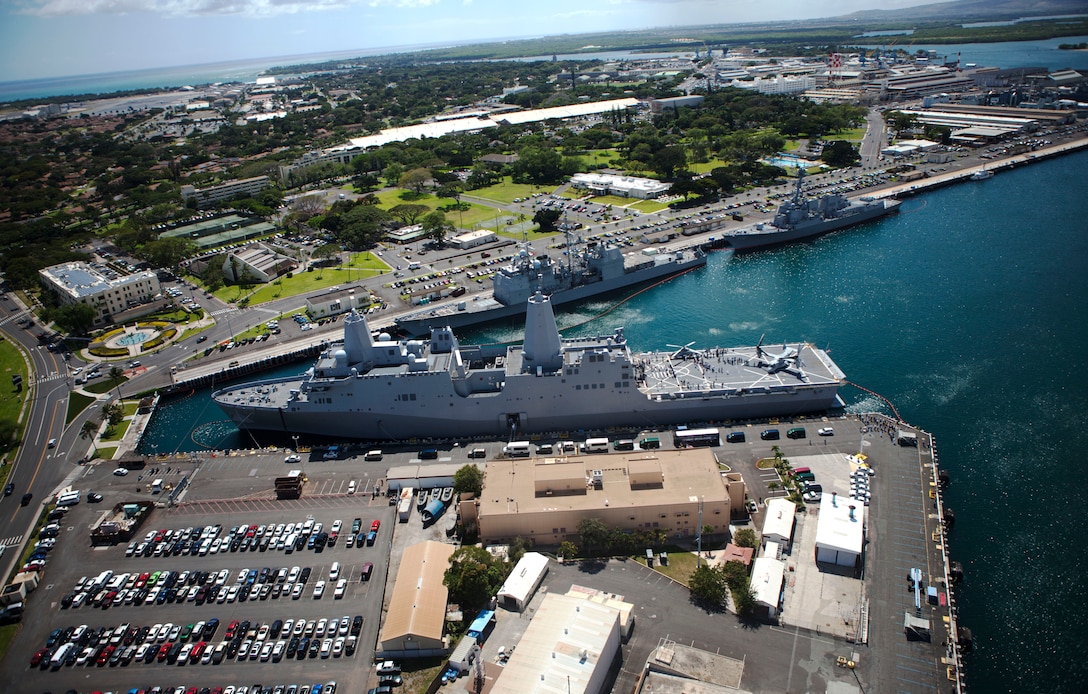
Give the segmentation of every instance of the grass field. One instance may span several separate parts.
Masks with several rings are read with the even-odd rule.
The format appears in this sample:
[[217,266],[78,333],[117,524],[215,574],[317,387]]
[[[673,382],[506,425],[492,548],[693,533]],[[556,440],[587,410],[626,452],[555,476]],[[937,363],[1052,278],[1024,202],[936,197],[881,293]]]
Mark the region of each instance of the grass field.
[[[668,566],[662,567],[659,562],[655,561],[654,570],[666,575],[680,583],[687,586],[697,566],[697,558],[694,553],[676,548],[668,548]],[[645,562],[645,556],[635,559]]]
[[629,206],[629,208],[644,213],[651,213],[660,211],[668,208],[668,204],[654,200],[641,200]]
[[615,149],[609,149],[607,150],[594,150],[582,153],[576,156],[582,163],[582,168],[587,169],[598,166],[615,167],[619,165],[615,162],[621,157]]
[[466,195],[480,198],[500,204],[512,204],[516,198],[529,198],[532,194],[542,192],[546,194],[551,193],[552,187],[542,187],[529,184],[517,184],[512,182],[511,177],[503,177],[502,182],[494,185],[470,191],[466,191]]
[[687,168],[693,173],[698,174],[708,173],[715,168],[721,167],[727,165],[724,160],[715,158],[703,163],[689,163]]
[[127,431],[131,423],[131,419],[125,419],[114,427],[112,433],[100,437],[100,440],[104,442],[111,442],[120,441]]
[[79,414],[96,400],[93,398],[74,391],[69,394],[67,415],[66,416],[66,424],[70,424]]
[[114,456],[119,447],[114,446],[106,447],[102,446],[98,446],[98,457],[104,460],[111,460]]
[[[29,388],[29,376],[26,364],[20,351],[16,345],[0,337],[0,368],[3,372],[4,389],[0,397],[0,420],[16,422]],[[11,379],[15,375],[22,376],[23,386],[18,393],[13,386]],[[14,450],[8,457],[14,458]],[[17,441],[19,437],[16,430],[15,435]]]

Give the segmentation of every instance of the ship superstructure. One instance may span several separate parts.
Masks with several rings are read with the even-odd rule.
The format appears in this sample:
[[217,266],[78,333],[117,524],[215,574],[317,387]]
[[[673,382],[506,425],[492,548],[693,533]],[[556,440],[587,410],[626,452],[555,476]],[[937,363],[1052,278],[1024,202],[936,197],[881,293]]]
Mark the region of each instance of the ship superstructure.
[[696,349],[689,345],[666,352],[632,352],[622,328],[608,335],[564,340],[557,330],[551,301],[539,292],[527,301],[525,340],[522,346],[461,346],[450,327],[432,329],[430,340],[394,340],[386,333],[374,339],[364,316],[353,312],[344,318],[344,341],[331,346],[303,376],[260,381],[220,390],[212,397],[238,427],[246,430],[313,434],[343,439],[392,440],[430,437],[453,438],[481,435],[504,437],[528,433],[601,429],[615,426],[654,427],[694,422],[799,415],[842,406],[837,393],[846,378],[826,353],[806,343],[784,346],[781,354],[769,354],[760,344],[755,347]]

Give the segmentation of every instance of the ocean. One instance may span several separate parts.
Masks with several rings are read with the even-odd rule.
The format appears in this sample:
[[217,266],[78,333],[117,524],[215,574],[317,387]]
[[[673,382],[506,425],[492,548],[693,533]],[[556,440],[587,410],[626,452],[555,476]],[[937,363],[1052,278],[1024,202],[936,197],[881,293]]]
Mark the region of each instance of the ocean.
[[[805,339],[829,350],[849,379],[890,399],[907,421],[935,434],[942,466],[952,474],[946,502],[958,518],[950,540],[951,556],[965,565],[966,577],[958,592],[961,622],[975,633],[976,651],[968,660],[968,683],[974,692],[1065,692],[1088,671],[1080,656],[1088,646],[1085,566],[1088,550],[1069,538],[1088,516],[1077,486],[1082,437],[1088,434],[1088,371],[1079,363],[1088,338],[1088,151],[1003,172],[984,182],[966,182],[905,200],[899,215],[798,245],[734,258],[730,263],[714,253],[706,268],[670,281],[565,334],[607,333],[622,324],[634,350],[656,350],[692,342],[695,347],[751,345],[763,335],[768,346]],[[159,451],[196,449],[190,430],[207,445],[229,445],[237,435],[203,392],[183,401],[186,415],[164,408],[157,421],[174,439],[148,433],[145,450],[156,440]],[[466,343],[520,340],[520,327],[499,325],[463,336]],[[558,315],[561,326],[582,322],[613,306],[611,302],[593,302]],[[888,411],[878,399],[848,386],[844,393],[850,411]]]
[[[412,52],[441,46],[429,44],[425,45],[357,49],[302,55],[293,55],[175,67],[142,69],[109,73],[16,81],[0,81],[0,103],[65,95],[100,94],[121,91],[194,86],[219,82],[251,82],[271,67],[322,63],[327,61],[402,52]],[[1088,41],[1087,36],[1034,41],[994,43],[985,44],[915,45],[901,38],[889,47],[908,48],[912,51],[933,49],[943,56],[961,55],[962,63],[973,62],[981,66],[992,65],[1004,68],[1034,66],[1043,66],[1053,70],[1066,68],[1088,70],[1088,51],[1063,51],[1056,48],[1062,43],[1072,44]],[[608,51],[595,53],[559,55],[559,59],[583,60],[592,59],[610,60],[665,55],[620,51]],[[537,59],[551,59],[551,56],[538,56]],[[866,45],[871,49],[878,46]]]

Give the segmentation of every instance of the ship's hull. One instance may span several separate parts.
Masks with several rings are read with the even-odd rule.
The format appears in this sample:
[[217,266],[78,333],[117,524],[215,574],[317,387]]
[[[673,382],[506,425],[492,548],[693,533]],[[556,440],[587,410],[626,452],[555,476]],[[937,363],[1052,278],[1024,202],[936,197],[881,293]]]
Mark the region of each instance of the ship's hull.
[[822,384],[813,387],[799,386],[788,390],[709,396],[690,395],[681,398],[651,399],[636,390],[625,396],[596,394],[591,398],[569,394],[560,399],[555,396],[533,398],[506,393],[493,396],[463,398],[438,396],[416,406],[389,403],[385,398],[379,407],[367,405],[351,410],[312,406],[291,411],[287,408],[270,408],[254,405],[218,403],[238,428],[253,432],[304,433],[346,440],[401,440],[482,436],[504,437],[510,435],[510,417],[517,417],[519,434],[597,430],[619,427],[650,428],[698,422],[786,417],[827,411],[842,406],[838,396],[839,384]]
[[[447,326],[456,330],[492,321],[525,315],[525,306],[523,302],[505,305],[494,302],[492,306],[481,310],[473,306],[473,302],[465,301],[466,309],[459,311],[443,311],[436,307],[429,311],[404,316],[395,320],[398,330],[408,335],[427,335],[432,327]],[[556,292],[550,296],[553,305],[565,305],[638,284],[663,279],[706,264],[706,255],[698,254],[690,259],[682,262],[667,263],[612,279],[579,286]],[[460,302],[447,302],[443,307],[454,305]]]
[[743,253],[782,245],[813,238],[870,221],[898,211],[898,201],[881,201],[881,204],[873,204],[854,214],[844,217],[818,221],[805,222],[794,227],[782,229],[768,225],[763,229],[752,229],[727,232],[721,236],[736,253]]

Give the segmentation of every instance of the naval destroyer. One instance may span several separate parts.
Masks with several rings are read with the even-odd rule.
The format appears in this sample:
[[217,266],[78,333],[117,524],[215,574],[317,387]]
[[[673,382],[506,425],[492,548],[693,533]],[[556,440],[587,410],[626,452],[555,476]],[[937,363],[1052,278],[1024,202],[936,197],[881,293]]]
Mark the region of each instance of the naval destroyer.
[[810,200],[805,197],[802,190],[803,169],[799,169],[795,193],[783,202],[770,223],[759,223],[752,226],[723,232],[721,238],[728,247],[739,253],[775,246],[810,238],[876,219],[897,211],[900,203],[895,200],[877,199],[866,196],[854,201],[839,193],[830,193]]
[[493,320],[513,317],[524,313],[527,300],[537,291],[548,295],[554,305],[570,303],[636,284],[666,278],[706,264],[706,254],[698,247],[667,251],[649,251],[625,256],[618,247],[602,242],[589,242],[584,249],[572,243],[568,232],[565,258],[556,259],[547,254],[533,255],[527,243],[522,245],[509,263],[499,268],[492,277],[493,291],[474,296],[471,300],[464,298],[433,304],[394,319],[399,332],[413,336],[428,335],[433,327],[447,327],[459,329]]
[[374,338],[364,316],[354,311],[344,318],[344,340],[331,345],[302,376],[259,381],[218,390],[212,398],[241,430],[314,435],[357,440],[399,440],[429,437],[512,436],[528,433],[602,429],[615,426],[648,428],[694,422],[787,416],[824,411],[843,405],[837,394],[846,377],[825,352],[809,344],[783,345],[781,352],[771,353],[760,343],[753,347],[696,349],[690,344],[662,352],[636,352],[630,347],[621,328],[606,336],[564,339],[558,331],[550,299],[538,292],[527,301],[525,336],[523,346],[461,346],[450,327],[432,329],[429,340],[393,339],[385,332]]

